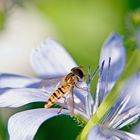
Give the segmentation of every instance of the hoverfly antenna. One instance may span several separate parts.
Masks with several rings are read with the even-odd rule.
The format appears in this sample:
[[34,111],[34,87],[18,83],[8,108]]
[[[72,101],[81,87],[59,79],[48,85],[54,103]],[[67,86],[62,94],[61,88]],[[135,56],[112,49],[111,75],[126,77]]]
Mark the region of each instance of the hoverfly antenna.
[[83,69],[84,66],[80,64],[79,67],[81,69]]

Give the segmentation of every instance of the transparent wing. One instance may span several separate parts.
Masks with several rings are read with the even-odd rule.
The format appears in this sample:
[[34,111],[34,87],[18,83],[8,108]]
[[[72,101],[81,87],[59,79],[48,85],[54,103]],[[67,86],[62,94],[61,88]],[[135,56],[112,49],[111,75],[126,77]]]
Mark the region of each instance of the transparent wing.
[[61,84],[64,78],[65,77],[57,77],[55,78],[51,78],[43,79],[40,84],[40,88],[41,88],[50,93],[53,93]]

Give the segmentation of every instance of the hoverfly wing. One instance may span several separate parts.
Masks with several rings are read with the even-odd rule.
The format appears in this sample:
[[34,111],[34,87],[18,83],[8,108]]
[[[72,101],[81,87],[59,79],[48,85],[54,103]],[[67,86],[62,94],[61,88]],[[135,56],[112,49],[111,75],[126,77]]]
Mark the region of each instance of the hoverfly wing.
[[64,75],[63,77],[49,78],[48,78],[41,80],[40,87],[41,88],[50,93],[53,93],[61,84],[64,78]]

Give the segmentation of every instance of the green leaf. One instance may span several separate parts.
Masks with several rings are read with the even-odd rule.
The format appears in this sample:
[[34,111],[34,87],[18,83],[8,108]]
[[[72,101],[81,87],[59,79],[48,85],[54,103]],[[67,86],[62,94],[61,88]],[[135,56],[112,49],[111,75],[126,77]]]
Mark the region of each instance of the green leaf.
[[7,129],[5,124],[1,116],[0,118],[0,140],[6,140],[7,139],[6,136],[7,138],[6,132],[7,134]]

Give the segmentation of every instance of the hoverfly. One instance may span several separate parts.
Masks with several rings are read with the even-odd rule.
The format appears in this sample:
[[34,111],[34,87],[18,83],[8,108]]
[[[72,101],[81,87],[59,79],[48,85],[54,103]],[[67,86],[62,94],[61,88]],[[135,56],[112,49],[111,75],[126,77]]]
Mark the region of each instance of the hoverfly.
[[75,67],[71,69],[71,72],[64,77],[59,87],[51,94],[44,107],[47,108],[49,108],[56,103],[57,103],[57,101],[63,97],[68,93],[72,94],[72,99],[74,105],[74,100],[73,89],[76,85],[77,88],[83,89],[79,87],[76,84],[79,82],[83,82],[84,77],[84,73],[80,65],[79,67]]

